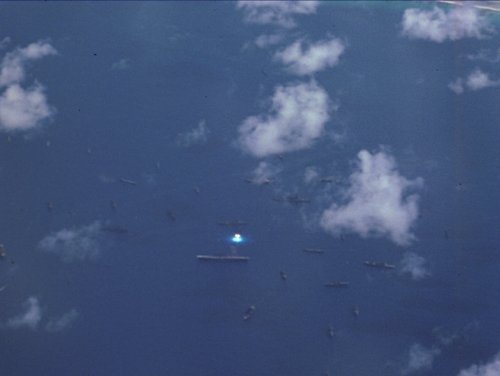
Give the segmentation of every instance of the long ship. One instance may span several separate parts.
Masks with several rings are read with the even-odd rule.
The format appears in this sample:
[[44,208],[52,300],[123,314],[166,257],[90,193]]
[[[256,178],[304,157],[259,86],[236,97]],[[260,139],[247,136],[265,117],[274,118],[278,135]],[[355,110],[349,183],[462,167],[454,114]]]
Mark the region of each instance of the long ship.
[[216,255],[196,255],[197,259],[203,261],[224,261],[245,262],[251,259],[247,256],[226,255],[220,255],[222,256]]

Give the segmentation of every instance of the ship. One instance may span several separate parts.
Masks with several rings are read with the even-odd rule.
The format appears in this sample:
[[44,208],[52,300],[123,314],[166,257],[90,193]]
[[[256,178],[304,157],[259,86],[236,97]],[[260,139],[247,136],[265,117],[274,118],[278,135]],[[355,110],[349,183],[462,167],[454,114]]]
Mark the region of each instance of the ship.
[[247,256],[226,255],[196,255],[197,259],[203,261],[216,261],[245,262],[251,259]]
[[323,254],[325,251],[323,249],[311,248],[304,248],[303,251],[307,253]]
[[252,305],[247,308],[242,317],[244,321],[246,321],[250,319],[253,315],[256,309],[255,305]]
[[341,281],[337,281],[339,282],[333,282],[327,283],[324,285],[325,287],[336,288],[342,288],[347,287],[349,286],[349,282]]
[[394,269],[396,266],[392,264],[386,263],[388,262],[369,261],[364,261],[364,265],[375,268],[386,269]]

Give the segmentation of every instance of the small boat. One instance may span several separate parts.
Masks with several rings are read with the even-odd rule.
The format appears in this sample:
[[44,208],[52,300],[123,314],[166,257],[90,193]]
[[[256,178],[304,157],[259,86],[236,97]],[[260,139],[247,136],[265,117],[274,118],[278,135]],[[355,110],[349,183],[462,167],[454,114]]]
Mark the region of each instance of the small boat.
[[256,309],[255,305],[250,305],[246,310],[243,315],[243,320],[246,321],[250,319],[253,315]]
[[119,181],[125,184],[132,185],[137,185],[137,182],[136,181],[124,178],[119,178]]
[[369,261],[364,261],[364,265],[375,268],[386,269],[394,269],[396,266],[392,264],[386,263],[388,262]]
[[333,338],[335,334],[334,330],[332,326],[333,325],[329,325],[328,327],[327,334],[329,338]]
[[337,281],[339,282],[333,282],[327,283],[324,285],[325,287],[336,288],[342,288],[347,287],[349,286],[349,282],[341,281]]
[[353,307],[353,311],[352,311],[354,316],[357,317],[358,317],[360,313],[359,307],[360,306],[356,305]]
[[304,248],[303,251],[307,253],[322,254],[325,252],[323,249],[311,248]]

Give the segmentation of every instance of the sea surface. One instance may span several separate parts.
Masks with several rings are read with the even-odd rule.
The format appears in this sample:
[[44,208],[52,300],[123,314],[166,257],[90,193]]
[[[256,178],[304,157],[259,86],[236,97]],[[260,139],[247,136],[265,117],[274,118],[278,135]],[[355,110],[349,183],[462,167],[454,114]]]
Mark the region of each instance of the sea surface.
[[[499,190],[500,180],[498,87],[456,96],[446,85],[475,66],[463,56],[483,48],[497,49],[499,37],[438,44],[404,38],[399,31],[405,4],[336,3],[320,6],[316,15],[300,18],[299,28],[289,33],[315,40],[331,34],[346,41],[348,47],[338,67],[316,74],[316,79],[339,107],[327,125],[329,134],[341,133],[342,140],[324,136],[313,148],[266,159],[281,169],[277,182],[265,187],[245,182],[259,161],[241,151],[236,144],[237,128],[246,117],[261,113],[277,85],[298,81],[272,60],[273,50],[246,46],[268,28],[246,24],[234,3],[220,2],[78,2],[7,2],[0,4],[0,37],[10,36],[12,47],[49,39],[59,55],[35,62],[29,72],[45,86],[50,103],[58,110],[52,121],[33,134],[0,135],[0,238],[16,265],[1,265],[0,321],[18,314],[28,296],[37,296],[47,317],[60,315],[74,307],[81,314],[71,328],[57,333],[35,330],[3,330],[0,334],[0,375],[44,375],[309,376],[326,374],[348,376],[400,375],[408,362],[408,350],[413,343],[442,349],[427,375],[451,376],[474,363],[487,361],[500,350],[500,313]],[[316,165],[326,176],[338,176],[345,186],[359,150],[390,150],[403,177],[424,179],[419,201],[420,215],[414,231],[417,241],[405,249],[384,238],[363,239],[353,233],[334,237],[317,226],[318,215],[337,197],[335,185],[304,185],[304,168]],[[61,229],[83,227],[96,221],[128,229],[127,234],[103,233],[100,258],[71,264],[39,250],[40,239]],[[417,282],[397,272],[366,268],[363,260],[381,260],[398,265],[407,250],[425,257],[432,276]],[[180,147],[179,136],[202,122],[210,129],[206,144]],[[250,256],[248,264],[201,263],[195,255],[229,253]],[[293,205],[271,200],[286,193],[312,198],[311,204]],[[323,284],[337,279],[351,282],[347,289],[326,289]],[[221,226],[217,222],[238,219],[249,223],[240,229]],[[440,346],[437,332],[458,336],[450,346]],[[229,238],[238,230],[247,241],[231,246]],[[256,305],[255,315],[246,322],[241,317],[249,305]],[[111,69],[119,59],[128,59],[128,69]],[[325,254],[305,254],[302,248],[325,248]],[[500,76],[499,64],[486,66],[493,75]],[[137,185],[121,183],[118,178],[132,179]],[[334,339],[328,336],[329,324],[335,329]],[[280,270],[288,274],[286,282],[280,278]],[[359,305],[359,318],[351,311]]]

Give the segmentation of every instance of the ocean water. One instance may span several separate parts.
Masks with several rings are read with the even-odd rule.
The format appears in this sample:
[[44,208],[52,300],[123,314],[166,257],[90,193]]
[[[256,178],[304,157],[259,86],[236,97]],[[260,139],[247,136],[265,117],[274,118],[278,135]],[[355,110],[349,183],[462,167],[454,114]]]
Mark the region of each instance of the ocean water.
[[[245,182],[259,162],[236,147],[237,129],[244,118],[261,112],[276,85],[297,81],[272,60],[272,49],[242,48],[269,28],[246,24],[233,2],[133,3],[6,2],[0,5],[0,37],[10,36],[13,47],[48,39],[60,54],[35,63],[29,72],[46,87],[49,102],[58,109],[54,119],[37,133],[0,136],[0,242],[5,244],[16,265],[1,265],[0,321],[18,314],[28,296],[38,296],[45,316],[59,316],[73,307],[81,314],[72,327],[60,332],[3,329],[0,338],[0,375],[211,375],[260,376],[349,375],[353,376],[400,375],[407,364],[410,345],[440,346],[436,332],[457,336],[422,374],[445,376],[494,356],[499,350],[500,281],[497,270],[499,263],[499,144],[497,88],[455,95],[446,86],[475,67],[462,55],[498,46],[498,34],[484,40],[465,40],[440,44],[408,40],[398,33],[405,4],[336,3],[321,6],[315,16],[300,18],[300,28],[287,37],[306,35],[313,40],[332,34],[345,40],[348,46],[340,64],[315,76],[339,107],[328,125],[330,131],[342,131],[345,140],[337,144],[325,136],[313,148],[268,160],[282,169],[277,184],[259,187]],[[421,215],[415,227],[416,242],[404,249],[384,238],[364,239],[350,233],[341,238],[324,233],[313,221],[338,194],[335,188],[303,185],[304,168],[317,165],[326,175],[341,176],[344,185],[360,149],[377,150],[382,145],[392,152],[404,177],[425,179],[419,202]],[[96,220],[129,229],[127,234],[102,234],[100,259],[69,264],[38,249],[39,241],[52,232],[88,225]],[[414,251],[428,260],[432,276],[416,282],[393,271],[369,270],[362,261],[376,259],[398,264],[406,251]],[[197,262],[195,255],[234,252],[227,240],[233,231],[216,223],[237,218],[249,223],[241,231],[248,241],[236,248],[238,253],[252,258],[245,264],[213,264]],[[195,127],[203,119],[210,131],[206,144],[179,148],[178,135]],[[312,203],[298,207],[271,200],[284,192],[313,197]],[[322,284],[336,279],[351,282],[347,289],[325,289]],[[257,307],[252,319],[244,322],[241,316],[250,304]],[[128,59],[130,67],[122,71],[110,68],[121,59]],[[305,247],[325,248],[325,254],[315,255],[302,252]],[[132,186],[115,181],[121,177],[138,182]],[[488,65],[488,70],[498,77],[498,65]],[[359,318],[351,314],[354,304],[360,306]],[[334,339],[327,336],[329,324],[335,328]],[[280,270],[287,271],[288,281],[280,280]]]

